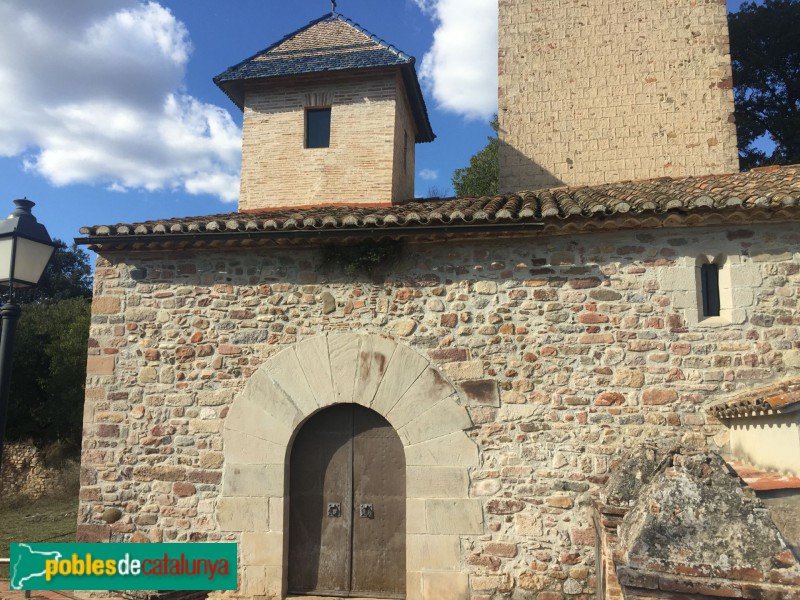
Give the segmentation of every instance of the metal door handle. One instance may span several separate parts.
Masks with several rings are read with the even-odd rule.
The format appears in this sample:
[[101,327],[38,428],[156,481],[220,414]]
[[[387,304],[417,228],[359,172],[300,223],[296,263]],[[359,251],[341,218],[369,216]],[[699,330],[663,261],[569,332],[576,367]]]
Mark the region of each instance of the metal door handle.
[[368,518],[370,519],[374,518],[374,508],[373,504],[360,504],[360,517],[364,518]]
[[341,516],[341,503],[328,503],[327,516],[331,518],[337,518]]

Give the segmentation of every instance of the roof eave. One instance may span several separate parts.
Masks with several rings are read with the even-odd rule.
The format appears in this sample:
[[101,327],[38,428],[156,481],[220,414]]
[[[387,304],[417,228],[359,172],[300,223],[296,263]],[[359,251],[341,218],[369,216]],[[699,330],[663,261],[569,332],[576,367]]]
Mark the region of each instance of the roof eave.
[[401,72],[406,92],[418,132],[416,138],[416,143],[429,143],[434,141],[436,136],[432,129],[426,105],[418,79],[413,61],[401,67]]

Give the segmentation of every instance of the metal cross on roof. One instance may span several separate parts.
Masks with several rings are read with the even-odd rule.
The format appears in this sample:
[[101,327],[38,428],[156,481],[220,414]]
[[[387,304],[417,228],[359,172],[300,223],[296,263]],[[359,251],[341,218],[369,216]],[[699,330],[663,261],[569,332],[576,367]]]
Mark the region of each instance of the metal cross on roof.
[[332,7],[332,11],[330,12],[334,13],[336,12],[337,4],[337,0],[333,0],[331,1]]

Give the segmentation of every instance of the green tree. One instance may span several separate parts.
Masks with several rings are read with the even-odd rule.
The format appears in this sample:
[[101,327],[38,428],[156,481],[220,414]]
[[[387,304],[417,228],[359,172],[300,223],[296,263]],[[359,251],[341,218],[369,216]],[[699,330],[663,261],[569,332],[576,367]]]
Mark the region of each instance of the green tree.
[[10,440],[32,439],[41,444],[57,441],[64,442],[75,451],[80,448],[82,413],[90,316],[90,304],[86,299],[79,297],[50,302],[23,305],[15,342],[7,434]]
[[456,196],[461,198],[487,196],[496,195],[498,190],[499,168],[499,141],[497,135],[499,127],[497,114],[490,123],[496,135],[488,137],[488,144],[482,149],[472,156],[468,167],[458,169],[453,173],[452,184]]
[[81,432],[92,285],[88,254],[74,245],[70,248],[63,244],[56,251],[38,286],[16,294],[15,298],[21,305],[22,311],[15,339],[7,437],[12,440],[32,439],[42,445],[57,441],[73,452],[80,448]]
[[[766,0],[763,4],[748,2],[742,4],[739,11],[729,15],[731,53],[741,167],[746,168],[767,164],[800,163],[800,0]],[[754,142],[766,134],[777,147],[769,154],[755,146]]]

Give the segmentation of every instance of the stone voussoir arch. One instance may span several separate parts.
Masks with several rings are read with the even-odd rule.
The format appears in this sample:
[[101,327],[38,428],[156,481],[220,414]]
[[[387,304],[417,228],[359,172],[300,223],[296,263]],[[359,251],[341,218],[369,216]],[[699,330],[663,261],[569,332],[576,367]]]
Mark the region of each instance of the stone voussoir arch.
[[288,455],[295,435],[308,418],[324,408],[337,404],[356,403],[378,412],[394,427],[404,446],[406,462],[407,508],[406,512],[407,600],[436,597],[469,598],[469,588],[461,554],[461,536],[484,533],[483,511],[480,500],[469,498],[469,469],[479,465],[478,448],[464,431],[474,426],[465,408],[459,404],[457,391],[424,356],[392,339],[378,334],[330,333],[303,340],[268,359],[248,381],[232,406],[223,424],[224,463],[222,493],[216,504],[216,519],[220,532],[238,534],[240,545],[240,595],[245,596],[285,597],[288,549]]

